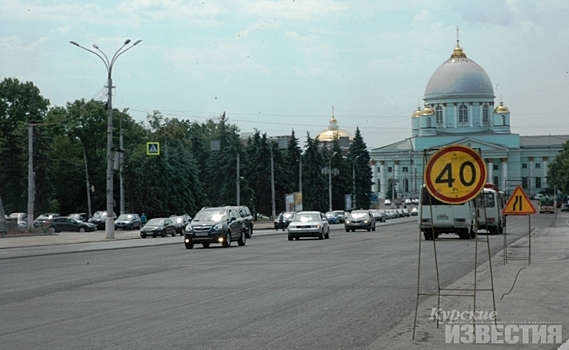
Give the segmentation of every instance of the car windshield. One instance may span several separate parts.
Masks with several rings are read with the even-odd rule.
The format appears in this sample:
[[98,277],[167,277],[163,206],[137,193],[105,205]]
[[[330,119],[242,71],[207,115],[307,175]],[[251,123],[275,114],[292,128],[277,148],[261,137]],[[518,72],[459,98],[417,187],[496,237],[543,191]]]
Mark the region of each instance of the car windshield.
[[320,215],[315,213],[301,213],[303,214],[298,214],[294,217],[294,221],[306,222],[311,221],[320,221],[321,219]]
[[173,217],[171,218],[173,222],[178,223],[182,223],[184,219],[182,216],[175,216],[177,217]]
[[353,212],[349,215],[353,218],[356,219],[360,218],[365,217],[368,215],[366,212]]
[[213,209],[215,210],[203,210],[197,213],[193,221],[221,221],[226,219],[227,217],[227,211],[225,210],[217,210]]
[[118,218],[117,220],[131,220],[135,217],[131,214],[121,214]]
[[164,219],[152,219],[148,221],[146,225],[149,226],[162,226],[164,223]]
[[96,212],[93,214],[93,218],[102,218],[106,217],[106,212]]

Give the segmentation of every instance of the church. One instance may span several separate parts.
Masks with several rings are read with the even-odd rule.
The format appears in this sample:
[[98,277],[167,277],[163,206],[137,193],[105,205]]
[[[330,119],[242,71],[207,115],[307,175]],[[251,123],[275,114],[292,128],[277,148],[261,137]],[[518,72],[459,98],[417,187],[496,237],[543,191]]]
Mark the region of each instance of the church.
[[449,58],[436,69],[427,83],[423,99],[424,107],[419,107],[411,115],[411,137],[388,145],[370,150],[373,178],[373,193],[380,199],[385,199],[392,188],[399,198],[418,198],[420,188],[423,183],[423,171],[429,155],[442,147],[453,144],[465,145],[479,151],[487,167],[487,182],[492,183],[507,194],[511,194],[516,186],[521,186],[527,195],[533,195],[548,187],[547,176],[548,165],[563,148],[563,144],[569,140],[569,135],[522,136],[510,132],[511,121],[515,121],[515,113],[512,120],[509,108],[501,101],[495,104],[493,85],[488,75],[483,68],[467,56],[457,39],[457,44]]

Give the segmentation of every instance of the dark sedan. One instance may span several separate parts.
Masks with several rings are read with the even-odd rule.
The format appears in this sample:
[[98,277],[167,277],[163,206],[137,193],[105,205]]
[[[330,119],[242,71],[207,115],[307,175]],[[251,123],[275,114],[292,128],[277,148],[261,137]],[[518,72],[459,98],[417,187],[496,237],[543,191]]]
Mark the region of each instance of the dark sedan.
[[184,235],[183,231],[186,226],[191,222],[192,218],[191,216],[187,214],[182,214],[184,215],[176,215],[170,216],[170,218],[173,222],[176,230],[176,233],[180,234],[182,236]]
[[159,235],[163,237],[169,235],[176,236],[176,230],[174,224],[172,220],[168,218],[155,218],[148,221],[145,226],[141,228],[140,233],[141,238],[145,238],[149,235],[152,235],[152,237],[156,237]]
[[48,227],[48,232],[52,233],[57,232],[67,231],[74,232],[91,232],[96,231],[96,227],[94,224],[80,221],[70,217],[56,217],[51,219],[44,221],[44,225]]

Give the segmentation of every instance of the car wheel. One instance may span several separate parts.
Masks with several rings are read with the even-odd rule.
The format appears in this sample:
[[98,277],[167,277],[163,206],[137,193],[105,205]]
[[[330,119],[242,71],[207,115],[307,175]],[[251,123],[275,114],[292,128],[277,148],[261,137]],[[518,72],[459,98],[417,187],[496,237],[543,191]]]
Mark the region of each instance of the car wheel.
[[299,237],[295,237],[296,240],[299,240],[301,238]]
[[210,243],[202,243],[203,248],[209,248],[210,247]]
[[140,236],[142,236],[140,237],[144,239],[145,237],[146,239],[146,234],[143,233],[142,232]]
[[244,246],[246,243],[246,231],[244,228],[241,233],[240,239],[238,241],[238,245],[240,246]]
[[376,227],[375,224],[372,228],[372,231],[376,231]]
[[249,228],[248,233],[248,237],[246,238],[251,238],[253,234],[253,225],[250,225]]
[[166,237],[167,234],[165,228],[161,233],[161,237]]
[[353,232],[355,232],[355,229],[350,230]]
[[186,250],[187,249],[193,249],[194,244],[192,243],[185,243]]
[[288,236],[288,241],[292,241],[293,239],[293,237],[289,235]]
[[228,231],[226,233],[225,239],[222,245],[224,246],[222,247],[230,247],[231,243],[231,233],[232,232]]
[[349,232],[350,230],[346,228],[345,231],[345,232]]
[[156,233],[153,233],[152,236],[154,238],[158,237],[157,236]]
[[173,236],[171,237],[175,237],[176,235],[176,231],[174,230],[171,235]]
[[79,230],[79,232],[83,232],[81,233],[86,232],[86,229],[84,227],[80,227]]
[[324,235],[322,231],[320,231],[318,237],[319,240],[324,239]]

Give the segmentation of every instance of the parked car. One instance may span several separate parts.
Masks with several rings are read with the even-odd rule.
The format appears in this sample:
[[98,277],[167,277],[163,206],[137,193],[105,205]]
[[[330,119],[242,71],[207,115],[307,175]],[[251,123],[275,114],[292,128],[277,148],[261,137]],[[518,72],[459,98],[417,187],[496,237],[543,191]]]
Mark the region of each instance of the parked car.
[[295,214],[295,212],[282,212],[274,221],[274,226],[275,230],[277,230],[282,229],[283,231],[287,228],[290,223],[292,218]]
[[412,203],[411,199],[408,198],[404,200],[404,205],[411,205]]
[[567,203],[563,203],[560,208],[560,211],[569,211],[569,204]]
[[184,242],[186,249],[192,249],[195,244],[202,244],[203,248],[207,248],[213,243],[219,243],[225,247],[229,247],[232,241],[237,241],[239,246],[243,246],[246,244],[247,234],[244,222],[237,210],[233,207],[207,207],[201,209],[184,229]]
[[413,216],[418,216],[418,209],[415,207],[413,207],[410,212],[410,215]]
[[[105,211],[97,211],[92,215],[94,216],[87,221],[96,225],[97,229],[105,229],[107,217],[107,212]],[[113,218],[116,219],[117,217],[115,213],[113,211]]]
[[333,211],[330,211],[325,214],[327,220],[329,224],[337,224],[341,223],[341,221],[340,217],[337,212]]
[[83,222],[88,222],[88,214],[86,213],[72,213],[67,216],[75,219]]
[[334,212],[338,215],[340,222],[340,223],[344,223],[346,216],[346,212],[343,210],[335,210]]
[[374,217],[372,213],[368,210],[353,210],[350,214],[346,219],[344,224],[346,233],[350,231],[355,232],[356,229],[365,229],[368,231],[376,231],[376,222]]
[[60,215],[56,213],[46,213],[39,215],[33,222],[33,226],[35,227],[39,227],[44,225],[45,221],[52,219],[56,217],[59,217]]
[[141,220],[139,215],[135,213],[130,213],[128,214],[122,214],[114,221],[115,227],[115,229],[119,229],[128,230],[138,229],[142,228],[142,225]]
[[63,217],[59,216],[48,219],[44,221],[44,225],[46,225],[50,233],[66,231],[77,232],[89,232],[96,231],[96,227],[94,224],[77,220],[77,219],[70,217]]
[[148,221],[145,226],[140,229],[140,234],[141,238],[145,238],[150,235],[153,237],[157,237],[159,235],[162,237],[169,235],[175,236],[176,234],[174,224],[170,218],[153,218]]
[[404,217],[409,217],[410,215],[410,211],[408,209],[404,208],[402,210]]
[[182,214],[184,215],[174,215],[170,216],[170,218],[173,222],[177,233],[181,235],[179,236],[183,236],[183,231],[185,226],[186,226],[191,222],[192,218],[191,216],[187,214]]
[[6,219],[10,218],[12,219],[16,219],[17,225],[19,229],[26,229],[28,226],[28,217],[27,213],[19,212],[15,212],[13,213],[12,213],[8,216],[5,215]]
[[316,237],[319,239],[328,239],[330,230],[328,221],[325,215],[318,211],[302,211],[295,214],[287,228],[288,236],[288,240],[291,241],[294,239],[298,240],[302,237]]
[[392,204],[391,200],[389,199],[385,199],[384,201],[384,205],[388,206]]
[[370,211],[374,217],[377,223],[378,222],[386,222],[387,218],[387,215],[384,210],[372,209],[370,209]]

